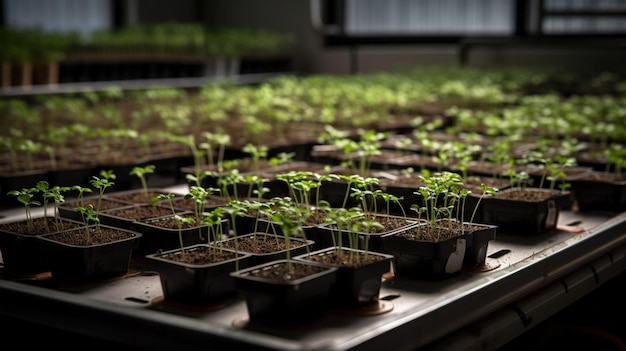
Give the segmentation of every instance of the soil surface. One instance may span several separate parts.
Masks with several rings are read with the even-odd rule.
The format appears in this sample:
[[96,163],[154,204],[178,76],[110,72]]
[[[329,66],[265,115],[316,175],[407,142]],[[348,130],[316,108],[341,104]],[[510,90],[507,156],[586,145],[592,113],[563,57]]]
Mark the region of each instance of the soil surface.
[[[390,232],[394,230],[408,226],[414,223],[410,221],[418,221],[417,218],[397,216],[376,215],[370,219],[372,219],[379,223],[384,227],[380,228],[373,227],[368,234],[377,234]],[[333,224],[328,227],[337,231],[337,226]]]
[[494,195],[493,194],[494,198],[516,200],[532,202],[540,202],[548,199],[554,197],[560,193],[559,191],[545,191],[540,189],[534,188],[526,188],[524,189],[512,189],[505,191],[499,192]]
[[[77,200],[63,203],[60,207],[73,209],[77,207],[84,207],[90,204],[93,205],[94,209],[98,209],[98,199],[94,199],[90,198],[91,199],[84,199],[80,201]],[[100,199],[99,209],[100,211],[112,209],[127,206],[131,203],[105,198]]]
[[303,241],[299,240],[289,240],[289,247],[282,236],[264,235],[251,235],[249,236],[238,237],[235,239],[227,240],[219,243],[218,246],[242,252],[257,254],[277,252],[285,250],[288,248],[296,248],[307,244]]
[[320,266],[317,266],[291,261],[289,265],[285,262],[280,262],[262,269],[253,270],[248,273],[252,276],[259,277],[280,282],[296,280],[327,270],[328,268]]
[[164,207],[149,205],[138,205],[140,206],[135,206],[113,209],[100,213],[104,214],[123,218],[131,220],[140,220],[171,215],[173,210]]
[[133,203],[146,204],[150,204],[152,198],[162,194],[161,192],[155,191],[149,191],[145,192],[141,191],[121,192],[109,194],[107,198]]
[[358,251],[344,250],[340,248],[336,248],[335,250],[329,251],[322,254],[305,256],[306,260],[321,263],[327,265],[331,265],[341,267],[350,267],[355,268],[386,259],[384,256],[378,255],[364,251]]
[[195,247],[192,249],[186,249],[160,255],[159,257],[173,261],[196,265],[202,265],[221,262],[236,258],[238,256],[235,252],[220,250],[213,247],[200,245]]
[[474,231],[485,229],[485,227],[468,223],[461,223],[454,221],[447,221],[437,225],[429,223],[409,228],[398,233],[397,235],[406,239],[411,240],[429,242],[439,242],[463,235],[465,233],[470,233]]
[[62,232],[52,235],[51,238],[57,241],[72,245],[83,246],[98,245],[130,238],[137,235],[131,232],[119,230],[114,228],[99,226],[89,226],[89,234],[85,228]]
[[0,224],[0,229],[6,231],[26,235],[32,235],[34,236],[46,234],[53,232],[66,230],[83,227],[83,223],[66,220],[62,218],[44,217],[33,218],[30,226],[26,220],[10,223]]
[[205,224],[200,223],[191,213],[187,215],[180,215],[184,218],[194,218],[194,221],[189,223],[185,222],[180,222],[176,220],[174,216],[167,216],[155,218],[149,218],[141,220],[141,222],[150,225],[167,229],[186,229],[200,226]]

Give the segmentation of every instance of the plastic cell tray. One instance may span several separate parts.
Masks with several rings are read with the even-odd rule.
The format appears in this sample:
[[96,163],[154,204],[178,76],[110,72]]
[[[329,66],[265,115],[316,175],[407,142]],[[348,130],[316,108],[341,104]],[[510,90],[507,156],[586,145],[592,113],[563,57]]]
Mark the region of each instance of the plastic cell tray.
[[[468,348],[470,344],[496,348],[601,285],[626,269],[626,214],[584,213],[561,211],[557,231],[533,236],[513,235],[498,232],[495,240],[489,242],[487,262],[484,266],[465,269],[458,274],[439,281],[430,281],[396,278],[391,273],[384,276],[378,304],[364,308],[348,310],[328,310],[322,318],[306,325],[275,327],[249,322],[243,296],[198,306],[164,301],[158,273],[144,268],[145,259],[141,256],[133,260],[131,271],[123,277],[81,284],[63,284],[53,281],[47,274],[25,277],[0,276],[0,300],[12,302],[0,304],[0,314],[146,349],[219,349],[229,347],[284,350],[376,350],[392,348],[398,350]],[[0,222],[12,221],[18,214],[6,212]],[[519,323],[521,318],[528,318],[529,323]]]

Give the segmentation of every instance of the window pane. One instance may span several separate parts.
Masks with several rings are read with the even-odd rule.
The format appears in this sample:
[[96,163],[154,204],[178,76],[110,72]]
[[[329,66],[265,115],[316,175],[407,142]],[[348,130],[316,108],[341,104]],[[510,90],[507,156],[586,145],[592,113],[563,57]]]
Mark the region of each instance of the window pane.
[[5,22],[7,26],[15,28],[36,28],[53,32],[63,32],[76,31],[86,34],[93,32],[94,30],[107,29],[111,28],[112,24],[112,17],[110,0],[4,0]]
[[[548,17],[544,20],[543,26],[545,34],[593,34],[622,33],[626,32],[626,15],[604,16],[582,16],[573,14],[570,16]],[[626,0],[548,0],[544,3],[546,11],[591,10],[617,11],[626,14]]]
[[348,35],[509,35],[514,32],[514,0],[508,0],[346,0],[346,25],[345,30]]

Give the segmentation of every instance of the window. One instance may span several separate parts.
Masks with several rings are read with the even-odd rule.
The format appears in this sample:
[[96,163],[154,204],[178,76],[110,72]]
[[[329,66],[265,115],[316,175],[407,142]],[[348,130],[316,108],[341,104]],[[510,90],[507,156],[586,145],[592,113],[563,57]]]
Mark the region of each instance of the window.
[[112,9],[111,0],[3,0],[4,17],[3,22],[8,27],[27,29],[39,29],[50,32],[66,32],[75,31],[85,34],[98,30],[112,28]]
[[509,35],[514,33],[514,0],[389,0],[385,1],[375,0],[345,0],[345,34],[350,36],[359,35],[407,35],[422,36]]
[[433,43],[458,42],[464,39],[479,38],[499,38],[503,39],[522,37],[594,36],[605,37],[626,34],[626,0],[310,0],[312,4],[312,16],[314,27],[324,32],[327,44],[354,44],[417,43],[428,42]]
[[563,34],[621,34],[626,33],[626,1],[622,0],[544,0],[543,6],[540,10],[542,15],[543,20],[540,24],[542,34],[552,35]]

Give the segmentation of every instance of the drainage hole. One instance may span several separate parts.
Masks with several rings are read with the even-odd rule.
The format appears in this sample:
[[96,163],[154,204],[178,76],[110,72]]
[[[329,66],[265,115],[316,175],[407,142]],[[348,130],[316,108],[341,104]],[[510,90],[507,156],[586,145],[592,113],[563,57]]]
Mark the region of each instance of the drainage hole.
[[124,299],[131,302],[141,303],[142,304],[146,304],[150,302],[147,300],[135,297],[128,297]]
[[381,300],[390,301],[400,297],[402,295],[398,294],[390,294],[383,297],[379,298]]
[[497,251],[488,256],[490,258],[499,258],[511,252],[511,250],[507,249],[504,249]]

